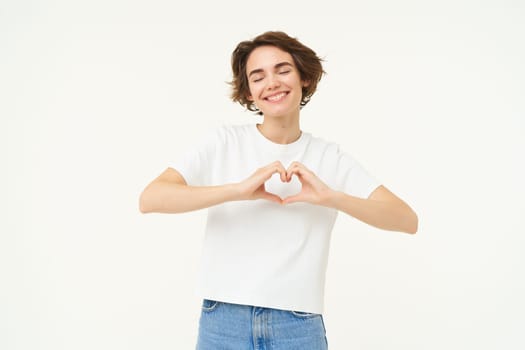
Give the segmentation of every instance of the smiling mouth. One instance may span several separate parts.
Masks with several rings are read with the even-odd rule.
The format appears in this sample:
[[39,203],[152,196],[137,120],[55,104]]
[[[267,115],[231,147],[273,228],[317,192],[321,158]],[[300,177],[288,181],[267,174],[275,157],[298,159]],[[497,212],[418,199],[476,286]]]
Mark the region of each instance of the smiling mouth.
[[271,102],[277,102],[283,99],[288,93],[289,92],[282,92],[271,96],[269,96],[265,98],[264,99]]

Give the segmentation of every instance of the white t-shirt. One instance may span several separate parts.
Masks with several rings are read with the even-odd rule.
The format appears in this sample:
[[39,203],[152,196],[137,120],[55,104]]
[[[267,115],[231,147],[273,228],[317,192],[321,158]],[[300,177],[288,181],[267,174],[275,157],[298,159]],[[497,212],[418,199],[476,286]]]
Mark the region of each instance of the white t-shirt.
[[[335,209],[300,202],[284,205],[261,199],[228,202],[208,208],[208,216],[204,238],[200,273],[196,293],[202,298],[232,303],[315,313],[323,313],[325,278],[331,233],[337,214]],[[348,154],[340,150],[339,146],[303,132],[298,140],[289,144],[276,144],[260,133],[255,124],[224,126],[216,129],[194,148],[170,165],[179,172],[190,186],[208,186],[242,182],[258,169],[279,159],[286,169],[293,161],[301,162],[331,188],[361,198],[366,198],[381,184]],[[283,198],[298,193],[302,185],[294,175],[290,183],[283,183],[277,173],[265,183],[266,190]]]

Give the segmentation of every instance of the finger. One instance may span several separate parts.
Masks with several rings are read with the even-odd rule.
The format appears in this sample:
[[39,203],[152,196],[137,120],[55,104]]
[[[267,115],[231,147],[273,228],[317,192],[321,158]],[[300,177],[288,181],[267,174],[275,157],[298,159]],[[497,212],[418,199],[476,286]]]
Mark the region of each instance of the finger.
[[281,181],[286,182],[287,182],[287,174],[286,170],[280,161],[279,163],[278,161],[279,165],[279,172],[281,180]]
[[295,195],[287,197],[282,200],[282,204],[284,204],[284,205],[293,203],[298,202],[302,202],[304,201],[304,197],[302,195],[298,194],[299,195]]
[[266,166],[265,169],[266,180],[268,180],[273,174],[278,173],[279,173],[282,182],[286,180],[286,170],[280,161],[274,161]]
[[263,192],[261,195],[261,199],[265,199],[279,204],[282,204],[282,199],[278,196],[274,194],[272,194],[268,192]]
[[303,164],[297,161],[292,162],[289,166],[288,169],[289,170],[290,170],[294,168],[299,168],[307,170],[308,168]]
[[261,181],[264,182],[271,178],[275,173],[279,173],[282,174],[283,170],[282,171],[283,167],[278,162],[274,162],[264,167],[259,170],[261,175]]
[[292,176],[295,174],[297,174],[297,168],[294,166],[290,166],[286,171],[286,178],[288,182],[291,181]]
[[301,183],[304,183],[304,180],[307,180],[305,175],[307,175],[307,173],[304,169],[298,168],[293,168],[288,171],[287,175],[289,178],[290,180],[293,175],[296,175]]
[[297,161],[292,161],[294,162],[290,163],[289,168],[297,166],[302,166],[303,164]]
[[303,176],[310,171],[309,170],[309,169],[301,163],[296,161],[293,161],[287,170],[287,179],[290,180],[293,174],[295,174],[299,176]]

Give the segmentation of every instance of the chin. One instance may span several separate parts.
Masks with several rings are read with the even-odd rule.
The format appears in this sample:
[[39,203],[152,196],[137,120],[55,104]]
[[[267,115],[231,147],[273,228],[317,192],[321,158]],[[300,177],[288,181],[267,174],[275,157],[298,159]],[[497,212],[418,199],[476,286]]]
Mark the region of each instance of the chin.
[[286,116],[295,114],[299,112],[299,108],[266,108],[265,110],[261,109],[261,111],[265,117],[274,118],[282,118]]
[[264,117],[269,118],[283,118],[287,115],[290,113],[282,112],[282,113],[274,111],[268,111],[266,112],[262,111]]

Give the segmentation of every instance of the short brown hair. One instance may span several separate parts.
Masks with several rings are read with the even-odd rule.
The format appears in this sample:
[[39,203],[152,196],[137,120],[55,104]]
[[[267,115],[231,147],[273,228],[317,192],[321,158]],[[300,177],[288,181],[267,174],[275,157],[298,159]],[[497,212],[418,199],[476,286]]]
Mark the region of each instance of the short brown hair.
[[232,53],[231,61],[233,76],[231,83],[232,89],[231,97],[234,102],[238,102],[249,110],[262,114],[251,100],[247,100],[250,95],[246,66],[249,56],[253,50],[261,46],[274,46],[290,54],[299,72],[301,80],[309,83],[308,86],[302,88],[302,97],[300,105],[302,107],[307,104],[314,93],[323,74],[322,61],[313,50],[299,42],[296,38],[292,38],[285,33],[280,31],[268,31],[256,37],[252,40],[240,42]]

